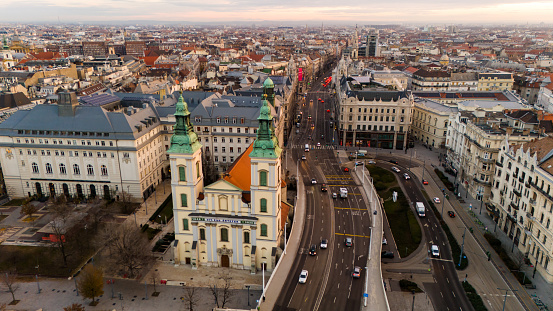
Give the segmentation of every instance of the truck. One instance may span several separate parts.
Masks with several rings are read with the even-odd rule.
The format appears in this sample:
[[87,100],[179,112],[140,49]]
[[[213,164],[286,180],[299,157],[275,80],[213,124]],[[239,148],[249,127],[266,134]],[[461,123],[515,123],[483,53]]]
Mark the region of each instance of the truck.
[[343,198],[347,198],[347,196],[348,192],[346,188],[340,188],[340,197]]
[[416,202],[416,206],[417,212],[419,217],[425,217],[425,207],[423,203],[421,202]]

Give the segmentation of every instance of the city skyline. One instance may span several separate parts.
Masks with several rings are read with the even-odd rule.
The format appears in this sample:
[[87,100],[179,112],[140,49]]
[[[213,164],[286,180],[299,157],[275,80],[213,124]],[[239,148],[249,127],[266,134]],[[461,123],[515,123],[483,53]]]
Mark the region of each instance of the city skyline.
[[102,0],[77,3],[66,0],[54,0],[50,1],[38,0],[23,1],[7,0],[0,15],[0,19],[5,22],[60,22],[65,23],[84,22],[107,22],[118,23],[130,21],[140,23],[141,21],[197,23],[222,23],[234,21],[248,23],[262,22],[319,24],[323,22],[328,24],[363,23],[466,23],[506,24],[548,23],[553,12],[553,3],[544,1],[522,2],[514,0],[488,1],[484,4],[476,1],[465,2],[461,5],[457,2],[413,2],[402,0],[395,2],[393,6],[386,2],[366,1],[353,1],[336,5],[333,1],[326,0],[318,1],[314,6],[293,1],[273,1],[257,2],[245,0],[238,1],[216,0],[207,4],[189,1],[161,0],[154,1],[136,0]]

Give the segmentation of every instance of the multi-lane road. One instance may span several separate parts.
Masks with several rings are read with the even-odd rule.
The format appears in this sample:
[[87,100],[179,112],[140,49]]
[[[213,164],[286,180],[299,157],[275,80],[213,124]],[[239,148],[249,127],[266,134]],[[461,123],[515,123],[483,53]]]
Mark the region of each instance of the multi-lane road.
[[[331,112],[334,99],[317,81],[313,89],[307,93],[305,104],[300,107],[303,115],[298,132],[288,144],[289,152],[293,160],[300,163],[299,180],[306,185],[306,221],[299,251],[275,306],[274,310],[359,310],[364,282],[364,271],[361,270],[361,278],[352,278],[352,271],[355,266],[365,267],[369,244],[369,233],[370,216],[367,210],[367,206],[349,172],[345,172],[332,150],[334,126]],[[306,284],[298,283],[299,273],[305,269],[310,273]],[[348,198],[339,198],[339,187],[348,188]],[[307,253],[311,245],[316,245],[317,254],[313,257]],[[329,239],[328,249],[320,249],[320,243],[322,239]],[[352,238],[353,245],[348,247],[344,242],[347,237]],[[329,192],[323,192],[321,188],[323,183],[327,184]],[[333,192],[338,193],[338,198],[332,199]],[[305,152],[305,144],[309,145],[309,151]],[[312,184],[313,177],[318,184]],[[300,160],[304,154],[306,159]]]

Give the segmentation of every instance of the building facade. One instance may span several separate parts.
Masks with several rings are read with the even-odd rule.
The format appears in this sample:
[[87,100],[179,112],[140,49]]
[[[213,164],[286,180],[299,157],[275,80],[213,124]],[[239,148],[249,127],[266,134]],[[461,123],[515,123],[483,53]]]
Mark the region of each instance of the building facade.
[[513,87],[514,79],[512,73],[478,73],[478,91],[502,91],[511,90]]
[[422,142],[427,145],[433,147],[445,147],[449,120],[451,116],[457,115],[458,109],[454,107],[433,101],[419,98],[416,98],[414,102],[414,107],[412,127],[412,134],[415,139]]
[[176,173],[171,177],[175,223],[176,240],[175,245],[175,263],[188,264],[195,268],[199,266],[212,266],[251,270],[252,274],[261,269],[273,271],[278,251],[278,242],[282,236],[283,220],[288,216],[281,207],[281,166],[280,157],[281,151],[274,133],[268,100],[264,100],[258,118],[259,124],[256,139],[221,180],[204,187],[201,169],[201,155],[202,149],[190,119],[190,112],[181,96],[176,106],[176,122],[169,150],[172,171]]

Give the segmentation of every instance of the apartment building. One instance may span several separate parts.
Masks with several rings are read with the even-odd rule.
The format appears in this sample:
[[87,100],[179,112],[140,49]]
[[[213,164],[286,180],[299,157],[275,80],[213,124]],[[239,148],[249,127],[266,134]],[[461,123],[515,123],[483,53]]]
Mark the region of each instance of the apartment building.
[[447,91],[450,86],[450,73],[444,71],[420,69],[413,73],[412,78],[412,91]]
[[445,147],[449,120],[453,116],[458,114],[458,107],[448,105],[438,102],[421,98],[415,98],[414,105],[412,128],[412,134],[415,139],[422,142],[427,145],[433,147]]
[[513,89],[514,78],[512,73],[505,73],[501,72],[499,73],[478,73],[478,91],[504,91]]
[[553,283],[553,266],[551,262],[553,254],[553,231],[551,224],[553,217],[553,196],[551,190],[553,183],[553,138],[549,136],[519,144],[513,144],[507,137],[502,143],[499,149],[490,201],[494,219],[499,229],[504,231],[519,249],[530,261],[547,282]]

